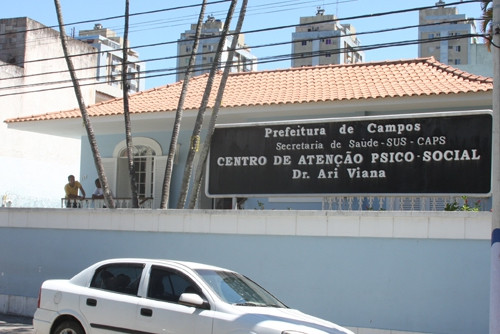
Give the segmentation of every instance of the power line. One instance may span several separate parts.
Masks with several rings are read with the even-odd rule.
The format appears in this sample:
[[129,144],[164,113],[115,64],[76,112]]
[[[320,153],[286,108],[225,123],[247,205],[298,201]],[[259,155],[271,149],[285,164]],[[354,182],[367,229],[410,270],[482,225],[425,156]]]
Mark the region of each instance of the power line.
[[[280,12],[298,9],[302,8],[306,8],[306,6],[296,6],[302,4],[314,2],[310,0],[305,1],[289,0],[281,1],[270,2],[263,5],[252,6],[254,11],[261,7],[279,8],[286,7],[286,10],[280,9]],[[128,16],[138,16],[171,11],[199,7],[200,3],[195,5],[190,5],[166,8],[156,10],[134,13]],[[74,22],[65,24],[64,27],[88,23],[94,23],[119,19],[123,19],[125,15],[117,15],[108,17]],[[174,22],[181,22],[179,24],[163,26],[163,28],[189,24],[192,22],[192,18],[198,16],[193,14],[193,15],[184,16],[175,18]],[[24,33],[47,29],[55,29],[59,27],[57,24],[52,26],[46,26],[38,28],[20,30],[14,33]],[[231,1],[229,0],[220,0],[218,1],[208,2],[207,5],[213,5]],[[123,25],[118,25],[115,27],[108,27],[118,33],[123,29]],[[133,26],[151,23],[152,21],[130,24]],[[147,28],[139,30],[130,30],[134,32],[146,30],[150,31],[152,29]],[[172,22],[172,19],[167,20],[163,19],[159,22]],[[7,32],[5,33],[0,33],[0,36],[13,33],[11,32]],[[345,0],[341,2],[349,2],[356,1],[358,0]],[[223,13],[222,9],[221,11],[216,11],[216,13]],[[256,15],[255,14],[247,14],[246,16]]]
[[[313,2],[311,0],[299,2],[295,0],[287,0],[285,1],[272,2],[262,5],[254,6],[253,8],[265,7],[276,8],[280,8],[286,5],[286,10],[293,10],[299,8],[305,8],[305,6],[296,6],[298,4],[303,4]],[[136,16],[155,13],[196,7],[201,5],[192,5],[169,8],[131,14]],[[88,20],[65,24],[65,26],[75,25],[83,23],[92,23],[115,19],[124,17],[124,15],[118,15],[120,16],[115,16],[92,20]],[[23,33],[36,31],[40,30],[58,28],[57,24],[56,26],[52,26],[21,30],[16,32],[12,32],[0,33],[0,36],[15,33]],[[132,49],[139,49],[145,47],[157,46],[177,43],[176,39],[175,41],[161,42],[153,44],[133,46],[129,47]],[[166,26],[169,27],[190,24],[184,20],[190,16],[186,16],[184,17],[177,18],[174,20],[182,22],[180,24]],[[217,4],[230,1],[231,0],[222,0],[210,2],[207,4]],[[18,63],[13,63],[0,66],[13,65],[21,66],[27,62],[20,62]],[[120,25],[118,29],[111,27],[107,28],[117,32],[124,28]],[[43,61],[48,59],[39,59],[37,60],[33,60],[30,62]],[[36,42],[39,46],[40,38],[35,41],[31,41],[34,43]],[[342,2],[349,2],[356,1],[358,0],[345,0]],[[46,40],[50,41],[54,40],[47,36]],[[79,54],[85,56],[93,53]],[[293,3],[295,6],[290,7],[289,3]],[[80,55],[72,55],[75,57]],[[120,48],[116,51],[122,50]],[[3,50],[9,50],[4,48]]]
[[[339,21],[345,21],[376,17],[388,15],[400,14],[409,12],[435,8],[439,6],[431,6],[415,7],[411,8],[385,12],[381,12],[334,19],[335,20],[330,20],[316,21],[315,24],[328,23]],[[310,25],[309,23],[300,24],[295,24],[278,26],[252,30],[242,31],[241,33],[246,35],[254,33],[293,28]],[[160,12],[196,7],[201,5],[189,5],[187,6],[183,6],[156,10],[131,14],[131,15],[142,15]],[[130,48],[135,50],[147,47],[164,45],[177,43],[177,39],[172,41],[162,42],[152,44],[131,46]],[[95,20],[78,21],[80,22],[66,24],[66,26],[83,23],[96,22],[125,17],[122,15],[118,16],[114,16]],[[450,3],[445,5],[446,6],[460,5],[477,2],[482,2],[482,0],[462,0],[464,1]],[[47,27],[23,30],[18,32],[27,32],[50,28],[51,29],[58,26],[53,26],[51,27]],[[209,4],[216,4],[231,1],[229,0],[221,0],[217,1],[209,2]],[[84,54],[72,55],[72,57],[91,55],[93,53],[82,53]],[[29,62],[44,61],[51,59],[59,59],[57,58],[49,58],[45,59],[38,59]],[[295,2],[292,0],[282,1],[276,3],[284,3]],[[25,63],[20,63],[18,64],[6,64],[9,65],[20,65]],[[343,2],[349,2],[353,0],[346,0]],[[3,32],[0,36],[7,34]],[[300,3],[311,2],[309,1],[305,1]],[[121,51],[121,49],[116,49],[116,51]],[[5,65],[0,65],[0,66],[7,66]]]
[[[134,13],[129,14],[129,17],[137,16],[170,11],[191,8],[200,7],[202,4],[194,4],[192,5],[188,5],[161,9],[149,11]],[[64,27],[80,24],[90,23],[124,18],[124,15],[118,15],[116,16],[105,17],[103,18],[86,20],[69,23],[64,24]],[[25,32],[41,30],[48,28],[53,29],[59,28],[59,25],[54,25],[52,26],[45,26],[41,28],[28,29],[17,31],[17,33],[25,33]],[[208,5],[217,4],[232,1],[230,0],[215,0],[217,1],[207,2]],[[7,32],[5,33],[0,33],[0,36],[10,34]]]
[[[423,44],[448,40],[453,40],[483,36],[484,35],[472,34],[465,34],[467,35],[441,37],[425,39],[417,39],[384,43],[361,46],[355,50],[358,51],[364,51],[382,48],[396,47],[408,45]],[[311,52],[307,54],[299,53],[292,54],[292,53],[266,57],[262,58],[257,61],[257,64],[261,64],[294,59],[305,59],[319,56],[327,54],[340,54],[352,49],[344,48],[334,48],[334,49]],[[25,94],[28,93],[35,93],[70,88],[72,87],[71,80],[62,80],[64,81],[49,83],[51,84],[68,83],[68,85],[43,89],[39,89],[28,92],[23,91],[4,94],[0,94],[0,97]],[[177,67],[173,68],[147,71],[145,73],[167,72],[167,74],[154,74],[142,76],[136,79],[142,79],[167,76],[171,76],[183,73],[184,72]],[[99,81],[85,84],[81,82],[80,86],[101,85],[108,85],[111,83],[118,83],[122,80],[119,79],[101,82]],[[206,70],[210,68],[205,65],[195,66],[197,70]],[[33,86],[45,85],[43,84],[35,84]]]
[[[410,29],[429,26],[435,26],[445,24],[455,24],[467,21],[470,19],[457,20],[419,25],[413,25],[394,28],[382,29],[365,32],[352,33],[343,35],[343,37],[360,36],[370,34],[375,34],[394,31]],[[7,87],[0,87],[0,90],[3,90],[15,88],[22,88],[33,87],[48,84],[56,84],[70,82],[70,80],[63,80],[46,83],[41,83],[29,84]],[[51,72],[46,72],[7,78],[0,78],[0,81],[5,80],[12,80],[24,78],[42,76],[61,73],[66,71],[53,71]],[[253,46],[252,49],[286,45],[302,41],[300,40],[289,41],[291,40],[283,42],[277,42]],[[162,57],[142,60],[139,62],[149,62],[174,59],[177,59],[183,56],[174,55],[174,56]],[[80,68],[76,71],[83,71],[87,70],[104,68],[108,65],[103,65],[99,66],[95,66]],[[338,38],[338,35],[333,34],[331,35],[322,35],[319,39]],[[198,56],[208,55],[214,52],[207,51],[205,52],[198,53]],[[95,80],[95,76],[90,77],[80,78],[80,80]],[[463,37],[461,38],[484,37],[484,35],[479,35],[469,35],[469,37]],[[374,48],[364,49],[364,47],[359,47],[364,50],[358,50],[360,51],[371,50]],[[197,70],[206,70],[198,65]],[[240,47],[236,50],[243,50],[246,48]],[[179,72],[183,72],[183,68],[179,68]],[[307,42],[312,38],[306,38]]]
[[[364,18],[385,15],[391,15],[405,12],[431,8],[436,6],[427,6],[394,11],[377,13],[373,14],[361,15],[344,19],[336,19],[335,21]],[[146,74],[138,79],[162,76],[168,76],[179,73],[179,69],[171,68],[169,69],[160,69],[152,71],[145,71]],[[364,46],[356,49],[356,51],[371,50],[376,48],[391,47],[405,45],[418,44],[417,42],[411,41],[403,41],[401,42],[385,43],[377,45]],[[289,59],[296,59],[297,55],[279,55],[275,56],[265,57],[258,60],[257,64],[281,61]],[[5,90],[11,89],[32,87],[50,84],[63,84],[70,80],[62,80],[53,82],[18,86],[4,87]],[[300,26],[304,24],[297,24],[295,25],[288,25],[255,30],[250,30],[242,33],[250,34],[253,33]],[[419,26],[408,26],[404,27],[381,30],[359,33],[357,35],[377,33],[412,28]],[[297,41],[281,42],[254,46],[251,48],[257,48],[281,45],[293,43]],[[153,61],[177,58],[178,56],[165,57],[147,60],[141,60],[141,62]],[[176,41],[166,42],[140,46],[138,47],[149,47],[153,45],[162,45],[176,43]],[[25,77],[41,75],[62,73],[66,71],[56,71],[48,73],[33,74]],[[63,58],[61,57],[34,60],[31,62],[44,61]],[[171,72],[170,74],[154,75],[147,74],[157,72]],[[473,35],[461,38],[480,37],[485,37],[482,35]],[[73,55],[73,57],[77,57],[96,53],[84,53],[86,54]],[[467,2],[478,2],[477,0],[450,4],[449,5],[466,3]],[[83,78],[80,80],[95,80],[95,76],[90,78]],[[79,69],[80,70],[99,68],[99,66]],[[17,95],[17,93],[5,94],[0,96]],[[100,84],[100,82],[93,82],[89,84]],[[11,77],[2,80],[16,79]],[[326,20],[323,22],[332,22],[332,20]],[[455,35],[453,39],[458,39]],[[425,44],[425,41],[420,42]],[[444,22],[448,24],[451,22]]]

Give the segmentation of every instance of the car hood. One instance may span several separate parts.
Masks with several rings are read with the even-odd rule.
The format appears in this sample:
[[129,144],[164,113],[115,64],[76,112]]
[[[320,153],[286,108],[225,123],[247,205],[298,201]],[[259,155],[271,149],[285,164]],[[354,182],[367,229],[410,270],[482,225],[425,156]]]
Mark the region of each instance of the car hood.
[[300,331],[310,333],[354,334],[351,331],[331,322],[306,314],[298,310],[285,308],[260,307],[235,306],[237,307],[241,317],[254,318],[250,321],[256,323],[258,328],[273,329],[277,330],[280,332],[285,330],[292,331]]

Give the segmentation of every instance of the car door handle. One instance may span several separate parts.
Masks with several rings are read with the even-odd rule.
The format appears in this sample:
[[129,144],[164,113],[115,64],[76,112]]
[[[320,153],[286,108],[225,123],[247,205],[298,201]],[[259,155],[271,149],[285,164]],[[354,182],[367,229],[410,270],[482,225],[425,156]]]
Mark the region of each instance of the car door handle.
[[93,307],[97,305],[97,300],[92,298],[88,298],[86,301],[86,304],[89,306],[93,306]]
[[153,313],[153,310],[151,309],[145,308],[141,308],[140,313],[142,316],[151,317]]

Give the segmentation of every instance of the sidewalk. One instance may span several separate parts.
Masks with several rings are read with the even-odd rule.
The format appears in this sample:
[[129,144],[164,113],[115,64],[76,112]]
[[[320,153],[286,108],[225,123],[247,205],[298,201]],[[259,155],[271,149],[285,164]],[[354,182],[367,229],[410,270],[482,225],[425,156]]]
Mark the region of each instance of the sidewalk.
[[32,322],[32,317],[27,317],[12,315],[0,314],[0,333],[30,334],[34,333]]

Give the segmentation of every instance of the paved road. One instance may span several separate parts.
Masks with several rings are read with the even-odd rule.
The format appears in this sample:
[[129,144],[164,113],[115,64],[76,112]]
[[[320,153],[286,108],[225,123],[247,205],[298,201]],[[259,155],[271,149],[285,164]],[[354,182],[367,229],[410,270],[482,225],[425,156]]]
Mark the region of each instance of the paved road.
[[25,334],[33,334],[34,332],[32,324],[32,318],[0,314],[0,333],[2,334],[6,333]]

